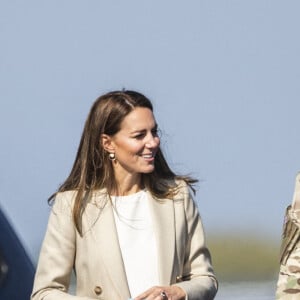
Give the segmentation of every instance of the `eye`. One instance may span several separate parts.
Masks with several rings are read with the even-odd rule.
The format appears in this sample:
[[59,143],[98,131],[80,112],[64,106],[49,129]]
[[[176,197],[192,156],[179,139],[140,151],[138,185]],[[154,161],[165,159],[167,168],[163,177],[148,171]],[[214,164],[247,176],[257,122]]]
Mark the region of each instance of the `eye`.
[[157,128],[155,128],[151,131],[153,136],[156,137],[160,137],[161,133],[161,131]]
[[154,129],[151,131],[153,136],[157,136],[158,134],[158,130],[156,129]]
[[145,137],[145,133],[143,132],[141,133],[136,134],[133,138],[138,139],[143,139]]
[[[141,140],[147,136],[148,134],[148,133],[145,129],[145,131],[138,132],[134,135],[133,136],[134,139]],[[151,129],[151,133],[152,137],[158,137],[160,136],[160,132],[156,126],[155,128]]]

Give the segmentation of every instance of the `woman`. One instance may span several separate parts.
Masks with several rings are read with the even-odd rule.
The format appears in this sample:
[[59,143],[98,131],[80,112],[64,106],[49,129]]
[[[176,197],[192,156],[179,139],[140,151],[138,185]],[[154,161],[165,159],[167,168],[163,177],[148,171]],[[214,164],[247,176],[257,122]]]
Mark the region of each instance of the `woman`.
[[[92,107],[86,122],[77,154],[71,173],[55,194],[50,198],[54,203],[50,217],[37,268],[31,300],[60,300],[83,299],[126,300],[131,297],[137,300],[147,299],[162,300],[170,299],[209,300],[214,298],[217,290],[217,282],[213,273],[209,252],[205,245],[204,237],[201,221],[190,192],[196,180],[188,177],[175,175],[169,167],[159,146],[160,140],[151,102],[142,94],[132,91],[114,91],[99,97]],[[69,295],[68,291],[72,269],[76,275],[76,296]]]

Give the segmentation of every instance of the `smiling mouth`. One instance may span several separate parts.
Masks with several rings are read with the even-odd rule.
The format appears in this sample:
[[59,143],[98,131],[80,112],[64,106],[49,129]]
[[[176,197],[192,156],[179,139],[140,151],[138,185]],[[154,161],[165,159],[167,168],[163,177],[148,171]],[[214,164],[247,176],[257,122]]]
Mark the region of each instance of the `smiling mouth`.
[[144,158],[149,159],[154,158],[155,154],[154,156],[154,153],[150,153],[152,154],[145,154],[141,156]]

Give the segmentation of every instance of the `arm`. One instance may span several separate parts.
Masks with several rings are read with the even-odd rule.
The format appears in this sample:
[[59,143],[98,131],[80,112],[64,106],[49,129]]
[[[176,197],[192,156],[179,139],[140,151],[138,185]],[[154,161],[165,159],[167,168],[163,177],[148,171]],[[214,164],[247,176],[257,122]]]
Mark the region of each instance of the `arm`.
[[68,290],[70,282],[70,278],[74,263],[76,245],[76,233],[72,218],[71,199],[65,198],[66,193],[62,193],[57,195],[49,218],[48,225],[44,240],[42,245],[35,278],[33,290],[31,297],[32,300],[73,300],[77,299],[84,300],[91,300],[91,298],[73,296],[68,294]]
[[[209,252],[205,245],[203,227],[196,206],[186,186],[182,186],[174,200],[177,212],[177,241],[179,244],[178,262],[176,265],[176,274],[177,275],[176,283],[169,286],[154,286],[144,292],[133,300],[153,299],[194,300],[212,300],[217,292],[217,283],[212,269]],[[164,298],[162,293],[167,294]],[[175,278],[171,281],[175,282]],[[179,265],[183,266],[180,269]]]
[[299,259],[300,253],[300,172],[296,177],[295,187],[292,205],[288,206],[285,214],[283,230],[280,253],[280,267],[276,291],[276,299],[294,299],[299,298],[300,294],[300,277],[299,273],[300,263]]
[[181,287],[186,292],[188,300],[210,300],[214,298],[217,291],[218,285],[212,267],[210,254],[205,244],[205,238],[202,223],[196,206],[190,193],[186,187],[185,189],[184,196],[185,210],[187,229],[186,250],[182,278],[182,282],[177,283],[174,285]]

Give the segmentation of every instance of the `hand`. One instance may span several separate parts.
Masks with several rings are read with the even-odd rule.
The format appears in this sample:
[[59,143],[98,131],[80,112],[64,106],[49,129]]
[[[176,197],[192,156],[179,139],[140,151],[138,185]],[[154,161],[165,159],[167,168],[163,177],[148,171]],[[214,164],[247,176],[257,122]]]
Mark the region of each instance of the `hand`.
[[179,287],[177,286],[154,286],[146,291],[135,298],[133,299],[136,300],[184,300],[186,295],[185,291]]

